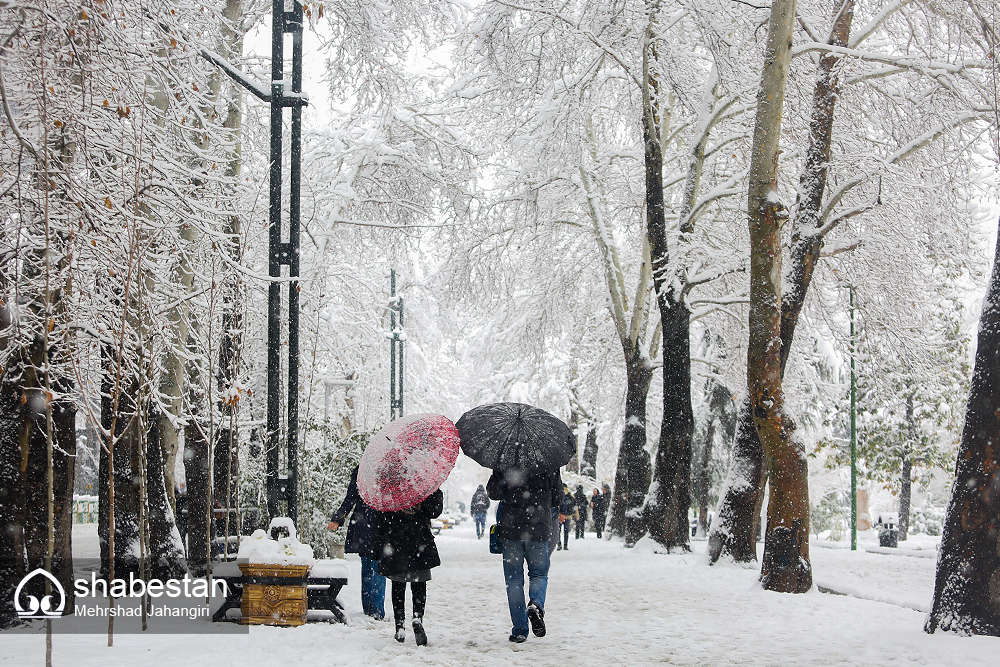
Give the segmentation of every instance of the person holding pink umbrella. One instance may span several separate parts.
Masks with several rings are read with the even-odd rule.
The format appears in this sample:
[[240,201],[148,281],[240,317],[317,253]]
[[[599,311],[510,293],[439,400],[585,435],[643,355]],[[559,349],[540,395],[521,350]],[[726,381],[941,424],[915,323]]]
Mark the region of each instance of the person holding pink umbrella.
[[435,541],[431,529],[431,519],[438,517],[443,509],[443,492],[437,490],[416,506],[395,512],[381,512],[376,515],[375,528],[379,572],[391,581],[391,597],[396,631],[395,638],[398,642],[405,642],[405,597],[406,583],[410,584],[413,617],[412,626],[416,645],[427,645],[427,636],[423,626],[423,618],[426,605],[427,583],[431,578],[431,569],[441,564]]
[[443,494],[439,488],[454,466],[459,450],[458,430],[451,421],[441,415],[424,414],[398,418],[372,437],[359,463],[357,485],[362,500],[377,511],[373,523],[373,545],[379,573],[391,581],[391,594],[397,641],[405,642],[405,583],[410,582],[413,615],[412,626],[417,645],[427,645],[427,637],[423,624],[426,605],[426,582],[431,579],[431,570],[441,563],[431,529],[431,520],[443,512]]

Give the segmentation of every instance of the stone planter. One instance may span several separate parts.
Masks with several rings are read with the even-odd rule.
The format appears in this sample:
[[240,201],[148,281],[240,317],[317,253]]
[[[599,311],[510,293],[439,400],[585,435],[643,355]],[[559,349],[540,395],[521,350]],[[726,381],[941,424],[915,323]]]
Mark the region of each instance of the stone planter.
[[[279,565],[255,563],[242,563],[238,566],[245,578],[241,603],[242,623],[285,626],[296,626],[305,624],[308,605],[308,592],[306,581],[310,567],[306,565]],[[287,578],[287,583],[280,581]]]

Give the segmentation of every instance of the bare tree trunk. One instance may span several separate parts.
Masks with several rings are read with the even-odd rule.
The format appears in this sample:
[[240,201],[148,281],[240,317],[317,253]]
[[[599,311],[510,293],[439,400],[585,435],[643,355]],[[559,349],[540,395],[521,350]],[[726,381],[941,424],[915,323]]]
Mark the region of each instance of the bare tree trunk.
[[167,495],[160,438],[159,426],[162,422],[154,407],[150,404],[149,427],[146,439],[146,474],[149,535],[149,549],[151,556],[151,577],[163,580],[171,578],[181,578],[188,570],[184,555],[183,543],[176,525],[175,516]]
[[613,534],[625,538],[626,544],[634,544],[645,532],[640,514],[645,495],[650,483],[651,473],[650,457],[646,449],[646,400],[653,372],[647,360],[637,352],[628,367],[625,419],[625,427],[619,452],[612,506],[610,528]]
[[771,9],[763,75],[758,95],[748,192],[748,209],[751,251],[749,331],[747,381],[752,414],[765,455],[769,472],[770,493],[761,580],[765,589],[781,592],[807,592],[812,584],[808,537],[809,533],[808,474],[804,448],[794,437],[794,424],[785,411],[781,367],[781,227],[788,215],[777,196],[777,165],[780,131],[795,15],[795,0],[775,0]]
[[[689,552],[690,533],[688,527],[688,512],[690,505],[691,448],[694,423],[690,394],[689,312],[683,300],[675,302],[668,296],[661,299],[672,301],[667,307],[662,302],[660,307],[663,336],[663,414],[650,491],[644,510],[645,524],[652,538],[668,549],[676,547]],[[668,286],[657,284],[657,292],[666,291]]]
[[688,521],[691,447],[694,423],[690,395],[690,369],[689,314],[681,286],[671,287],[675,277],[668,269],[669,253],[667,242],[662,171],[663,167],[660,98],[656,28],[658,8],[653,8],[650,13],[643,53],[643,123],[646,219],[654,289],[659,307],[663,353],[663,414],[649,498],[643,510],[644,527],[658,543],[668,548],[679,547],[689,551]]
[[[911,446],[907,443],[903,449],[901,460],[901,479],[898,525],[898,541],[905,541],[908,536],[909,520],[911,501],[912,482],[911,478],[912,470]],[[910,443],[914,442],[917,436],[916,429],[916,423],[914,419],[913,399],[912,394],[907,396],[906,409],[907,432]]]
[[[785,283],[791,288],[781,296],[780,353],[782,377],[788,359],[796,327],[823,243],[820,212],[825,191],[832,141],[832,131],[839,86],[836,66],[840,58],[834,54],[824,54],[820,60],[813,96],[810,126],[810,144],[800,177],[800,197],[792,233],[792,241]],[[725,554],[738,563],[756,559],[756,526],[735,526],[732,521],[751,519],[756,522],[762,502],[766,477],[763,473],[763,451],[759,449],[759,437],[743,429],[744,419],[741,412],[732,467],[713,525],[709,551],[711,563]],[[840,46],[848,45],[853,17],[854,0],[834,0],[833,23],[828,44]]]
[[187,561],[190,570],[194,576],[204,576],[206,572],[206,564],[210,551],[208,539],[208,516],[209,512],[208,499],[210,481],[209,474],[209,443],[197,421],[202,419],[198,406],[201,400],[194,395],[196,391],[192,385],[190,394],[191,400],[189,422],[185,428],[185,450],[184,459],[187,484],[186,494],[188,507],[187,534]]
[[924,630],[930,634],[939,629],[966,635],[1000,635],[1000,551],[997,547],[1000,529],[1000,452],[996,440],[1000,427],[1000,240],[999,238],[992,274],[979,325],[978,344],[962,439],[957,458],[956,473],[946,517],[938,560],[932,609]]
[[736,416],[731,391],[715,379],[710,379],[706,384],[706,391],[708,395],[709,413],[703,445],[692,473],[692,492],[695,497],[698,509],[699,535],[707,535],[709,530],[708,501],[711,488],[710,470],[717,427],[721,429],[721,437],[725,443],[731,443],[735,432],[736,424]]
[[588,426],[580,470],[580,474],[586,476],[591,477],[596,479],[597,475],[596,467],[598,450],[597,431],[596,427],[592,423]]
[[[142,470],[140,465],[138,448],[142,445],[142,435],[139,431],[136,398],[139,392],[138,383],[124,371],[115,412],[114,384],[115,364],[114,357],[119,351],[106,350],[102,356],[105,364],[102,386],[102,402],[101,417],[103,430],[110,435],[113,427],[112,439],[103,443],[100,454],[99,481],[99,522],[98,529],[101,551],[101,574],[108,578],[112,573],[111,520],[111,485],[114,493],[113,510],[114,541],[113,554],[114,578],[127,578],[130,573],[140,576],[139,548],[140,528],[140,490]],[[109,449],[113,445],[113,471],[109,471]]]
[[749,397],[745,397],[739,408],[731,463],[709,535],[708,551],[710,563],[715,563],[723,554],[735,562],[752,562],[757,560],[756,542],[767,477],[764,454],[751,414]]

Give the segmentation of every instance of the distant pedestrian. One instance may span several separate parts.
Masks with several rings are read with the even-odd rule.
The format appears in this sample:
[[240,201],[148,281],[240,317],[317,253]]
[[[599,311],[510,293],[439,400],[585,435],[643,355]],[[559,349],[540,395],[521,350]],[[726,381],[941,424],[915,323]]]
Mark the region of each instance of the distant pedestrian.
[[423,625],[423,618],[426,604],[427,581],[431,580],[431,569],[438,566],[441,562],[431,530],[431,519],[439,517],[443,510],[443,492],[439,489],[414,507],[394,512],[376,512],[374,524],[374,539],[378,555],[379,572],[392,581],[391,595],[396,632],[395,639],[399,642],[405,642],[405,598],[406,582],[410,583],[413,617],[412,624],[416,645],[427,645],[427,637]]
[[610,514],[611,508],[612,495],[610,486],[606,483],[602,485],[604,502],[604,508],[607,516]]
[[590,503],[597,536],[600,540],[602,536],[604,526],[606,519],[606,503],[605,498],[595,487]]
[[[549,568],[549,544],[551,532],[551,508],[560,505],[562,485],[558,470],[528,476],[520,470],[493,471],[487,486],[488,497],[504,502],[497,529],[497,534],[502,546],[504,575],[512,628],[509,641],[522,644],[527,638],[529,621],[534,635],[540,638],[546,634],[544,610]],[[524,585],[524,566],[526,562],[529,581],[528,604],[525,606]]]
[[385,615],[384,609],[385,579],[379,572],[372,534],[372,522],[376,511],[368,506],[360,497],[357,487],[358,466],[355,466],[351,473],[345,499],[338,510],[333,515],[327,529],[336,531],[344,522],[347,515],[351,515],[345,543],[345,553],[359,553],[362,564],[361,587],[362,606],[365,614],[381,621]]
[[486,513],[490,506],[490,501],[483,485],[479,485],[471,500],[470,509],[473,515],[475,523],[477,535],[477,539],[481,539],[485,533],[486,521]]
[[560,522],[562,529],[562,545],[557,544],[557,550],[568,550],[568,546],[570,526],[570,519],[574,511],[575,503],[574,497],[570,492],[568,486],[564,485],[561,493],[560,502]]
[[582,485],[578,485],[574,498],[576,509],[576,524],[575,539],[583,539],[585,535],[585,526],[588,516],[588,510],[589,502]]

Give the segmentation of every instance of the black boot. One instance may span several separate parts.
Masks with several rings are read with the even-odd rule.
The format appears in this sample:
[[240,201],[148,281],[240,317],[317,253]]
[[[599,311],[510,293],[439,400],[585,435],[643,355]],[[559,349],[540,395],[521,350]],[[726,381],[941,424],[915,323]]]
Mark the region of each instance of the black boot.
[[422,618],[419,616],[414,616],[412,623],[413,633],[414,631],[415,641],[418,646],[423,646],[427,644],[427,636],[422,624]]
[[527,607],[527,614],[533,633],[536,637],[543,637],[546,633],[546,629],[544,621],[544,611],[532,601]]

